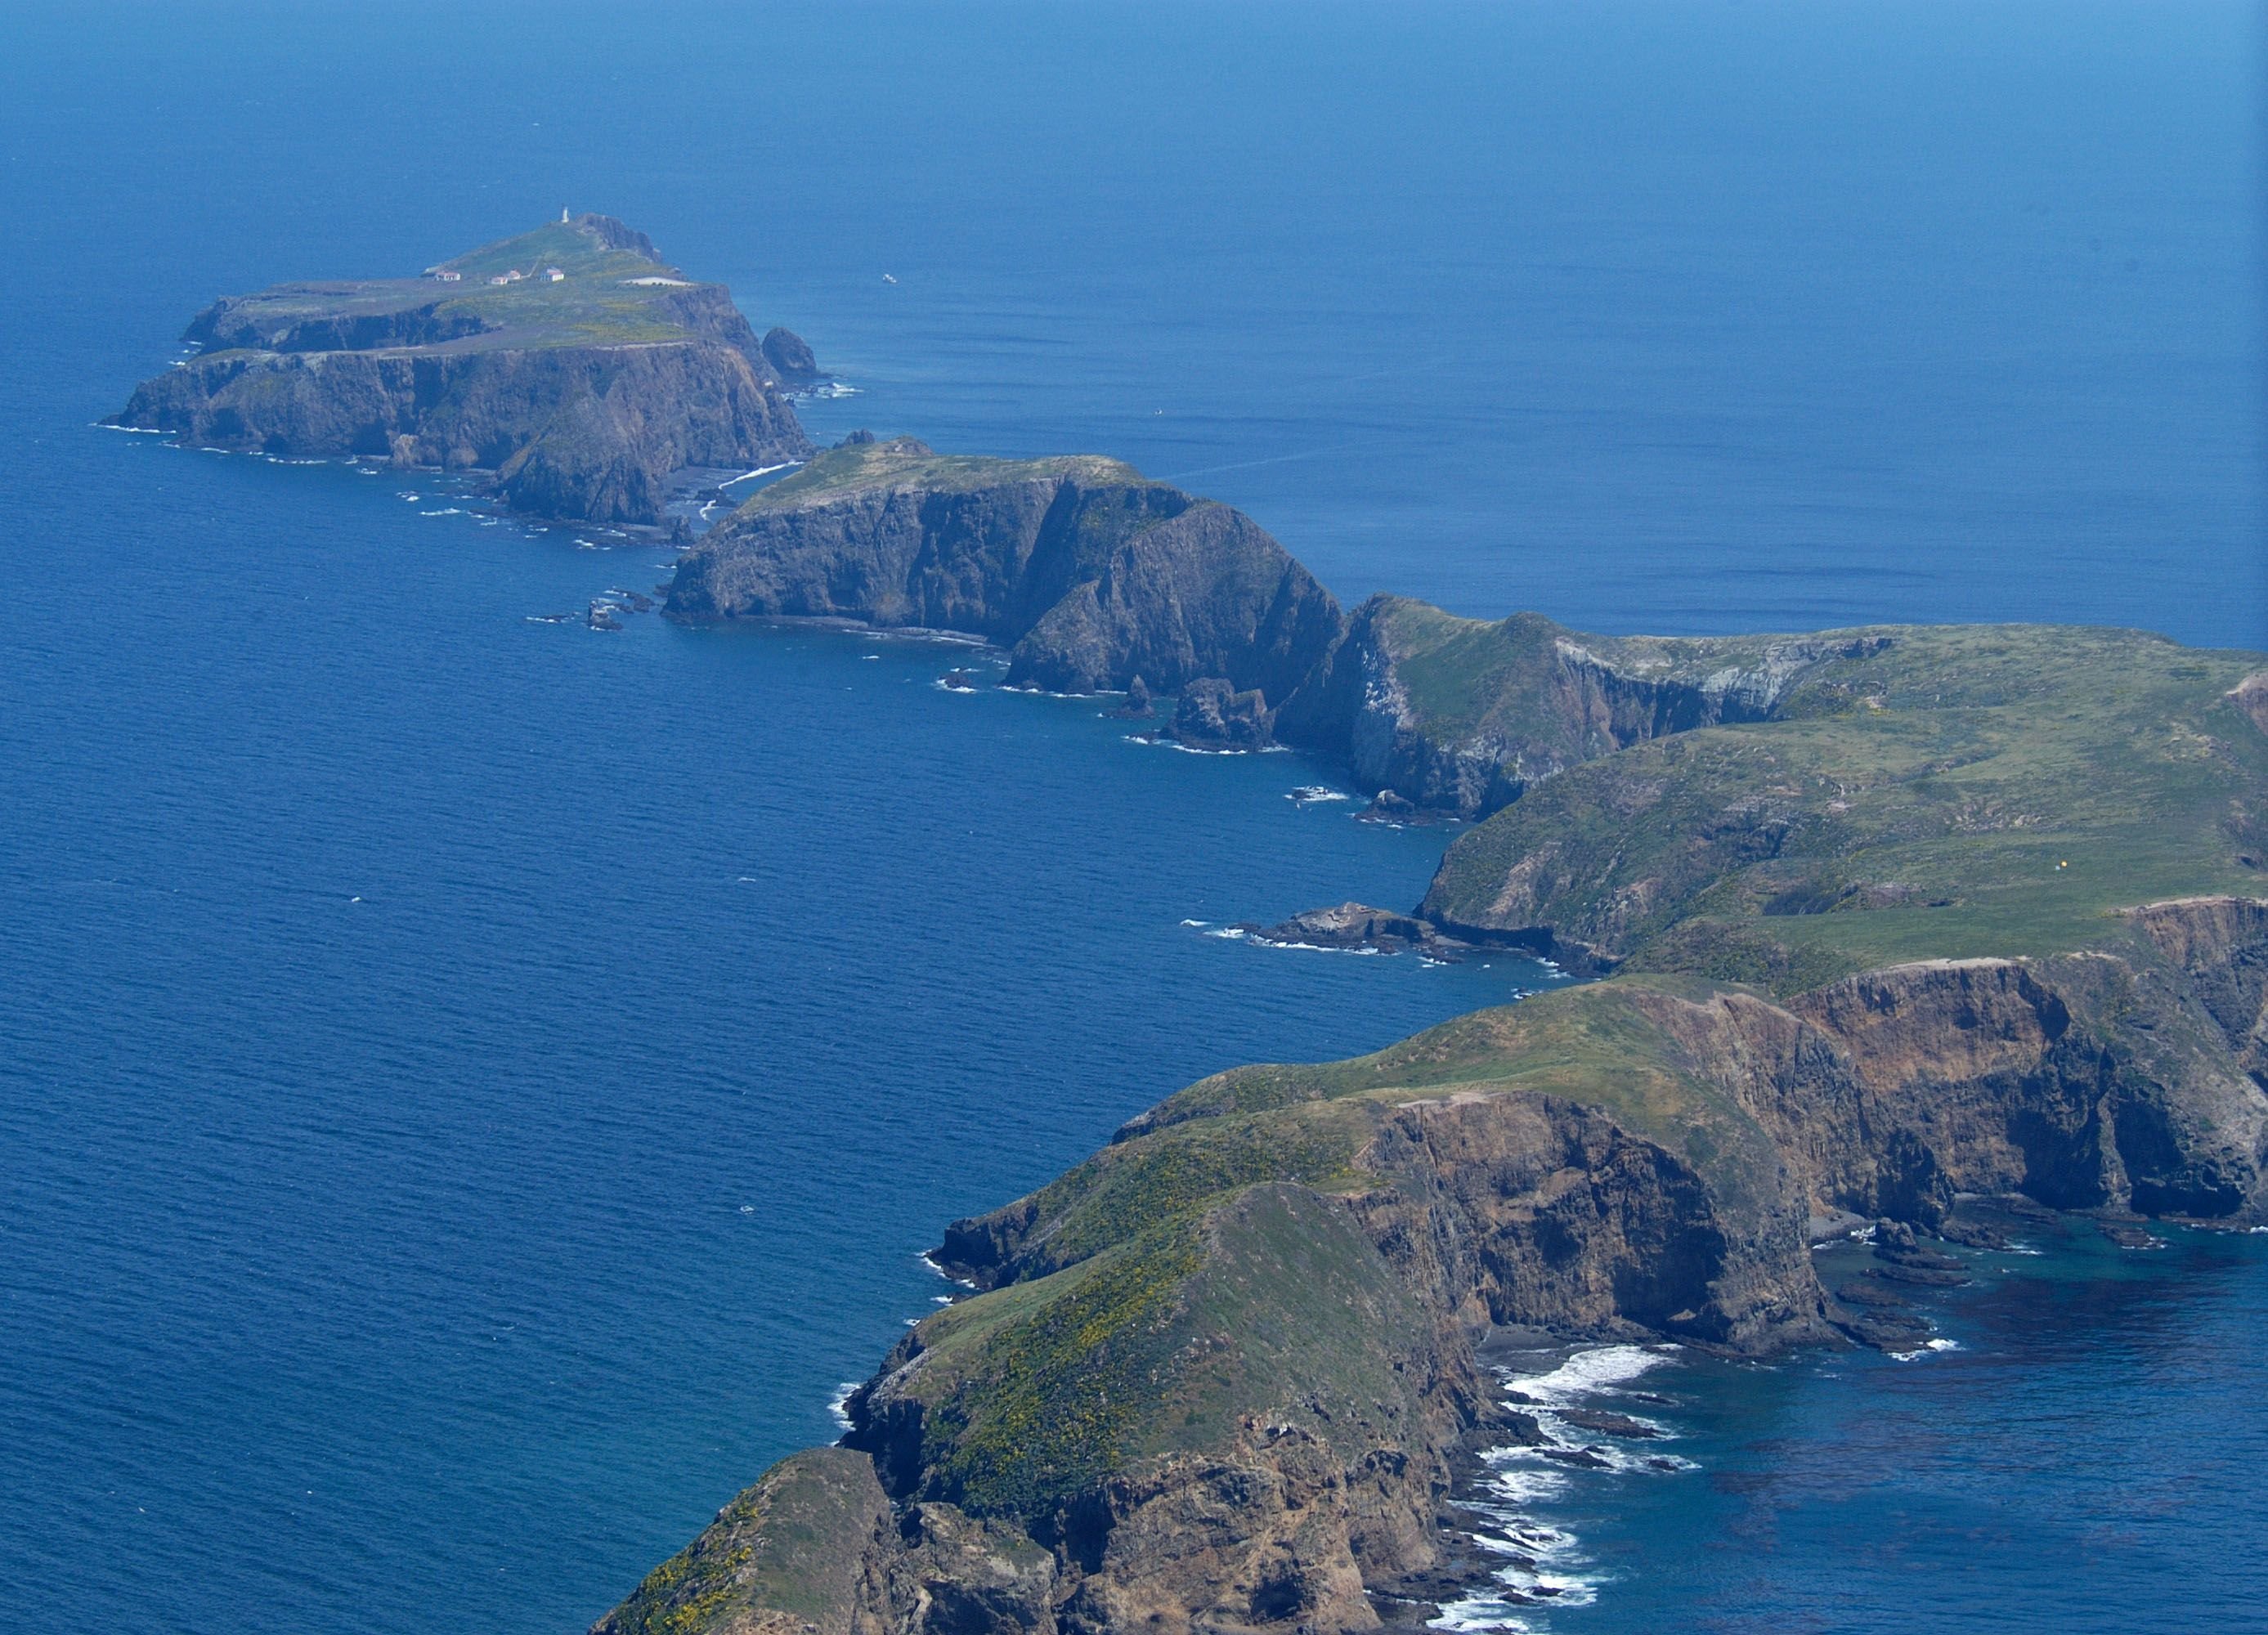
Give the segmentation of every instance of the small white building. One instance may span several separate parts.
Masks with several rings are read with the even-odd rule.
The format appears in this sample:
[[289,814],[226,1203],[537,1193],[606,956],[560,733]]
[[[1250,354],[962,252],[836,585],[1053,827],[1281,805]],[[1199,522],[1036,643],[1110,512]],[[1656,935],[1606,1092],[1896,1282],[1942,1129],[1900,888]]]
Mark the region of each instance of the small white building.
[[554,267],[546,269],[545,276],[548,282],[554,283],[563,281],[566,276],[563,269]]
[[432,275],[438,281],[446,283],[461,282],[462,273],[453,270],[437,270]]

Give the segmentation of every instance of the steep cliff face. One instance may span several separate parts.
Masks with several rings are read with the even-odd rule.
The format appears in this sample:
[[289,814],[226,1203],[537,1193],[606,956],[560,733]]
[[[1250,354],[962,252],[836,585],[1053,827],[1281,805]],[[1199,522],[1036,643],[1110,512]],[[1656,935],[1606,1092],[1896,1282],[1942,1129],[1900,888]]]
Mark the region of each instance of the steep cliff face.
[[733,466],[794,456],[807,447],[790,408],[733,348],[700,340],[622,346],[420,355],[413,351],[237,353],[201,360],[143,384],[121,422],[178,432],[191,444],[296,456],[385,457],[399,467],[495,472],[497,489],[514,507],[539,514],[609,522],[654,523],[661,519],[672,475],[688,466]]
[[1144,479],[1120,463],[1085,456],[1021,462],[941,457],[913,439],[845,446],[761,494],[705,536],[678,568],[668,606],[681,617],[835,617],[892,627],[923,627],[976,634],[1010,651],[1009,684],[1065,692],[1126,689],[1138,675],[1151,688],[1174,689],[1207,677],[1280,703],[1316,668],[1339,632],[1336,603],[1285,549],[1240,512]]
[[188,330],[204,354],[140,386],[116,423],[173,432],[199,446],[303,457],[380,457],[401,466],[494,473],[497,491],[517,509],[615,524],[661,521],[673,475],[689,466],[742,466],[799,458],[810,449],[761,344],[723,288],[688,282],[655,259],[649,241],[608,217],[585,217],[474,252],[421,279],[290,285],[216,302]]
[[1766,719],[1781,709],[1800,681],[1833,661],[1867,658],[1890,644],[1889,633],[1854,630],[1808,636],[1697,639],[1593,637],[1569,631],[1536,614],[1520,614],[1494,623],[1462,619],[1410,600],[1379,595],[1355,610],[1344,640],[1279,727],[1285,739],[1344,759],[1366,787],[1388,790],[1420,806],[1467,817],[1484,816],[1516,800],[1528,787],[1573,766],[1637,743],[1724,722]]
[[[922,1322],[852,1401],[849,1447],[871,1459],[896,1521],[868,1534],[849,1627],[878,1635],[969,1630],[1355,1631],[1378,1625],[1376,1598],[1442,1559],[1445,1499],[1460,1445],[1520,1432],[1491,1418],[1475,1346],[1498,1324],[1537,1325],[1570,1337],[1685,1340],[1753,1354],[1879,1322],[1820,1286],[1808,1250],[1808,1216],[1855,1213],[1930,1227],[1962,1193],[2020,1194],[2050,1206],[2170,1214],[2237,1226],[2268,1221],[2268,1093],[2242,1058],[2257,1044],[2268,953],[2268,900],[2208,897],[2151,903],[2112,927],[2110,949],[2044,958],[1932,960],[1871,969],[1779,1000],[1691,976],[1624,976],[1460,1019],[1372,1057],[1324,1065],[1243,1067],[1201,1082],[1130,1123],[1110,1146],[1030,1197],[951,1226],[934,1260],[985,1292]],[[724,1559],[740,1501],[711,1533],[704,1559]],[[683,1557],[656,1576],[685,1605]],[[769,1627],[692,1620],[672,1629]]]
[[1774,1005],[1753,995],[1724,992],[1697,1005],[1658,995],[1645,1001],[1649,1015],[1764,1127],[1823,1206],[1933,1226],[1960,1193],[2019,1193],[2054,1208],[2111,1210],[2250,1224],[2268,1212],[2268,1098],[2212,1027],[2206,997],[2218,973],[2183,974],[2139,951],[2131,959],[2099,954],[2042,961],[1929,961],[1861,974]]

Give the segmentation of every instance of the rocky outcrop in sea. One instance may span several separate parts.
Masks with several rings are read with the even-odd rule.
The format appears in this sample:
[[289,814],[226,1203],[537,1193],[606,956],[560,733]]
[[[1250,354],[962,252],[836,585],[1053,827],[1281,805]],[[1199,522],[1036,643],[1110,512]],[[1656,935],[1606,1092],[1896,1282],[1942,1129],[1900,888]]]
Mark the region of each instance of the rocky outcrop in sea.
[[115,424],[173,432],[195,446],[302,458],[365,458],[471,475],[520,512],[618,525],[660,525],[677,475],[689,468],[746,468],[799,459],[812,448],[783,390],[817,377],[808,347],[782,329],[760,342],[722,286],[691,282],[659,260],[649,240],[608,217],[585,216],[471,252],[420,278],[284,285],[252,296],[223,298],[192,321],[185,335],[199,354],[138,386]]
[[1338,605],[1285,549],[1240,512],[1146,479],[1118,462],[1087,456],[1014,462],[939,455],[915,439],[850,441],[760,493],[705,534],[679,565],[668,609],[681,619],[815,617],[975,634],[1007,651],[1006,686],[1060,692],[1122,691],[1141,677],[1147,689],[1178,692],[1196,682],[1220,704],[1193,718],[1220,738],[1265,744],[1267,711],[1298,689],[1338,638]]

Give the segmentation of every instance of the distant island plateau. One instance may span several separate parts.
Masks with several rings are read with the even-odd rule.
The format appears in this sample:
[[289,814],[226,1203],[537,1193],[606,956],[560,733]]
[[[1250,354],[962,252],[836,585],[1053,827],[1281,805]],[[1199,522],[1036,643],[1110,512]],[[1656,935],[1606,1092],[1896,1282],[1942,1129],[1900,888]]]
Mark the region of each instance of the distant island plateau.
[[[2147,1253],[2153,1219],[2229,1230],[2268,1227],[2268,653],[2192,649],[2146,631],[2034,625],[1903,625],[1717,637],[1596,636],[1528,612],[1487,621],[1382,594],[1348,609],[1253,519],[1097,455],[990,460],[865,434],[815,449],[789,398],[820,378],[810,347],[782,329],[759,338],[721,287],[687,280],[622,223],[585,215],[388,282],[295,284],[215,303],[189,328],[201,352],[139,387],[117,422],[206,446],[460,471],[520,512],[659,529],[688,472],[798,463],[681,543],[664,610],[680,621],[811,621],[979,637],[1004,655],[1005,686],[1104,696],[1152,734],[1212,751],[1294,748],[1338,769],[1381,818],[1461,824],[1421,903],[1329,905],[1250,934],[1292,944],[1536,955],[1587,980],[1457,1019],[1350,1062],[1233,1067],[1135,1116],[1097,1153],[1029,1196],[946,1226],[930,1259],[968,1292],[919,1322],[846,1403],[847,1434],[777,1463],[594,1626],[600,1635],[948,1635],[1417,1629],[1491,1572],[1458,1506],[1488,1446],[1542,1440],[1536,1419],[1494,1383],[1489,1359],[1506,1335],[1681,1344],[1748,1358],[1820,1344],[1917,1350],[1930,1333],[1910,1293],[1964,1280],[1959,1246],[1994,1246],[2044,1211],[2084,1212],[2113,1243]],[[1830,1285],[1812,1246],[1871,1231],[1870,1270]]]
[[784,328],[758,338],[722,286],[694,282],[662,261],[649,239],[608,217],[563,220],[435,265],[417,278],[291,284],[217,301],[194,320],[183,338],[201,350],[185,364],[142,383],[113,424],[176,433],[193,445],[292,457],[379,457],[400,467],[486,473],[497,497],[519,512],[609,524],[661,525],[673,478],[688,468],[748,468],[799,459],[813,451],[784,394],[820,378],[808,346]]

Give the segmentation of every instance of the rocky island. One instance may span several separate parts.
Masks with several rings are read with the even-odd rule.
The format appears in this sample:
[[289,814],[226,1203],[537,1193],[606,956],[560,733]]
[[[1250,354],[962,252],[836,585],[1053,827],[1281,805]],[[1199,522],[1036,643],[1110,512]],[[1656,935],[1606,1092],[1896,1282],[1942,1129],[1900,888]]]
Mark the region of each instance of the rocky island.
[[[1682,1344],[1753,1357],[1800,1344],[1908,1344],[1921,1329],[1898,1291],[1959,1280],[1961,1263],[1925,1241],[1992,1241],[1991,1212],[2092,1211],[2115,1244],[2146,1249],[2149,1218],[2233,1228],[2268,1222],[2268,657],[2193,650],[2140,631],[1917,625],[1707,638],[1587,635],[1529,612],[1489,622],[1384,595],[1348,611],[1251,518],[1096,455],[993,460],[861,435],[814,455],[783,394],[817,369],[796,336],[755,335],[719,287],[686,281],[619,222],[586,216],[382,284],[289,285],[214,305],[190,328],[200,355],[140,387],[119,421],[226,446],[486,472],[509,504],[548,514],[653,523],[680,470],[810,460],[736,508],[680,557],[666,602],[678,620],[816,620],[974,635],[1005,653],[1007,686],[1125,696],[1126,717],[1170,700],[1170,734],[1206,748],[1295,746],[1335,761],[1385,810],[1464,821],[1420,905],[1316,909],[1253,935],[1442,956],[1521,948],[1596,980],[1461,1018],[1360,1059],[1233,1068],[1130,1120],[1102,1151],[1030,1196],[946,1227],[931,1259],[971,1293],[920,1322],[847,1403],[848,1434],[778,1463],[595,1626],[599,1635],[939,1635],[1351,1631],[1419,1625],[1472,1569],[1454,1500],[1479,1447],[1540,1434],[1489,1379],[1491,1342],[1506,1331]],[[1858,1220],[1876,1222],[1874,1272],[1828,1286],[1812,1242]],[[1602,1435],[1643,1435],[1640,1421],[1593,1414]]]
[[603,215],[559,221],[437,264],[420,277],[293,284],[217,301],[192,321],[183,339],[200,349],[185,363],[141,384],[114,424],[174,433],[197,446],[293,457],[378,457],[401,467],[484,474],[507,504],[532,514],[615,524],[662,523],[674,476],[689,468],[745,468],[799,459],[812,449],[784,393],[818,378],[810,348],[784,328],[758,338],[723,286],[693,281],[663,261],[648,238]]
[[[1285,939],[1532,950],[1601,979],[1455,1020],[1372,1056],[1335,1064],[1240,1067],[1202,1081],[1127,1123],[1104,1150],[1033,1195],[947,1227],[932,1259],[978,1292],[921,1321],[848,1403],[849,1434],[779,1464],[596,1626],[600,1633],[1349,1631],[1419,1624],[1456,1577],[1462,1526],[1449,1503],[1477,1445],[1535,1435],[1487,1379],[1490,1337],[1514,1325],[1572,1339],[1668,1340],[1751,1356],[1800,1344],[1910,1340],[1897,1289],[1959,1281],[1958,1263],[1922,1240],[1990,1241],[1981,1209],[2093,1211],[2117,1243],[2146,1246],[2145,1216],[2236,1228],[2268,1222],[2268,657],[2190,649],[2142,632],[2036,627],[1896,627],[1735,638],[1595,637],[1527,614],[1485,622],[1384,597],[1346,614],[1249,520],[1101,460],[957,462],[903,441],[840,449],[745,507],[685,559],[670,600],[680,617],[804,616],[961,630],[1008,648],[1011,681],[1072,689],[1178,688],[1177,731],[1231,699],[1243,731],[1335,755],[1368,789],[1467,819],[1421,906],[1400,914],[1349,903],[1278,926]],[[1828,1288],[1809,1253],[1822,1224],[1876,1220],[1879,1276]]]
[[881,627],[933,629],[978,636],[1008,651],[1006,685],[1070,692],[1215,686],[1258,696],[1258,710],[1287,697],[1325,660],[1343,625],[1336,600],[1278,543],[1236,510],[1146,479],[1123,463],[1094,455],[1020,460],[940,455],[917,439],[855,438],[757,493],[703,537],[678,565],[666,606],[679,618],[835,618]]

